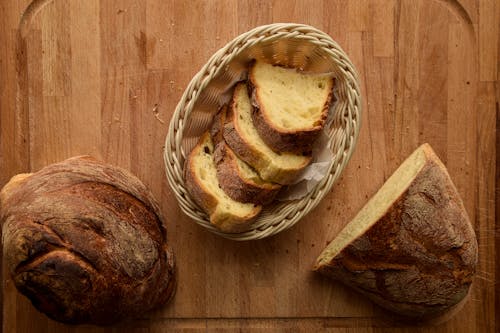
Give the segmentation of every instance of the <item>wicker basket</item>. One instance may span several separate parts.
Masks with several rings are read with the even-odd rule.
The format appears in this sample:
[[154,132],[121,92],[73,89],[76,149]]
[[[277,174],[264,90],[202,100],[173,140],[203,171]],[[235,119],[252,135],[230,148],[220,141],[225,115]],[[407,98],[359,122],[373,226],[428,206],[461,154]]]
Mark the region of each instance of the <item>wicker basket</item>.
[[[167,178],[178,200],[182,211],[203,227],[223,237],[238,240],[247,240],[265,238],[291,227],[318,204],[327,193],[346,165],[355,147],[360,126],[361,114],[361,97],[355,69],[345,53],[328,35],[310,26],[298,24],[281,23],[262,26],[256,28],[241,35],[216,52],[190,82],[177,106],[170,124],[165,144],[164,156]],[[192,199],[186,189],[183,176],[183,167],[186,156],[195,145],[199,137],[209,126],[218,107],[228,99],[228,92],[234,83],[244,78],[248,64],[253,59],[259,59],[269,62],[303,69],[304,71],[316,73],[333,73],[336,79],[336,94],[337,100],[332,109],[330,121],[326,129],[329,140],[328,148],[332,151],[333,157],[326,176],[304,197],[298,200],[278,202],[265,206],[257,220],[248,231],[236,234],[224,233],[212,226],[207,216]]]

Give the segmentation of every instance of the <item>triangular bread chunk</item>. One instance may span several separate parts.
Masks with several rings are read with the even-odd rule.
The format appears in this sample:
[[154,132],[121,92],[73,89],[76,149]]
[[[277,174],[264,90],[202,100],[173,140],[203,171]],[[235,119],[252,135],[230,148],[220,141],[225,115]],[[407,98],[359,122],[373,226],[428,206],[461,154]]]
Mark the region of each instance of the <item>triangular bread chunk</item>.
[[294,69],[273,65],[260,61],[254,61],[249,71],[249,80],[254,107],[252,115],[256,127],[261,137],[273,150],[281,152],[285,151],[299,153],[311,151],[314,142],[324,126],[332,99],[334,79],[331,75],[307,74]]
[[225,140],[230,147],[240,159],[247,163],[258,172],[259,176],[266,181],[281,184],[291,184],[310,162],[312,158],[311,155],[305,155],[290,153],[276,153],[262,140],[255,127],[251,116],[252,108],[247,90],[247,85],[242,82],[236,85],[228,112],[223,135]]
[[198,143],[188,157],[184,170],[187,190],[189,191],[195,201],[206,213],[210,215],[210,222],[222,231],[229,232],[241,232],[246,230],[253,222],[262,209],[262,206],[249,203],[242,203],[234,200],[227,195],[220,187],[216,173],[216,168],[214,160],[214,146],[209,132],[205,132],[201,137]]
[[353,219],[326,248],[316,261],[315,270],[341,282],[360,292],[382,307],[404,316],[425,318],[439,315],[457,304],[467,295],[475,270],[478,258],[478,247],[474,232],[461,199],[445,167],[428,144],[424,144],[405,160],[402,164]]

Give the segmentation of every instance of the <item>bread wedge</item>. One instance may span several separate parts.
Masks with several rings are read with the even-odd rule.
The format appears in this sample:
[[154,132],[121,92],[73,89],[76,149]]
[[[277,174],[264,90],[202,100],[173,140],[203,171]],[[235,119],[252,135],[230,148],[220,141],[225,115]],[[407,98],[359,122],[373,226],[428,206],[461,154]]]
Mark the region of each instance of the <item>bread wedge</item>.
[[219,111],[215,117],[211,129],[211,134],[215,147],[214,159],[217,171],[217,177],[221,188],[225,191],[228,196],[237,201],[248,203],[254,203],[263,205],[271,202],[280,190],[281,185],[262,180],[256,171],[236,156],[236,155],[226,143],[223,138],[222,131],[226,117],[227,105],[224,105]]
[[261,137],[267,145],[275,151],[281,152],[285,151],[299,153],[310,152],[314,143],[324,126],[332,100],[334,80],[331,75],[305,74],[297,70],[273,65],[256,60],[251,66],[249,72],[249,86],[253,104],[252,118]]
[[429,318],[441,315],[461,301],[468,293],[475,271],[478,258],[478,247],[475,235],[461,199],[445,167],[428,144],[424,144],[405,160],[402,164],[353,219],[326,248],[318,258],[314,269],[353,288],[363,294],[382,307],[406,317]]
[[277,153],[270,148],[261,138],[255,127],[251,116],[252,108],[249,97],[246,84],[242,83],[238,83],[235,88],[224,127],[223,135],[225,140],[230,147],[240,159],[247,163],[257,171],[260,177],[266,181],[281,184],[291,184],[303,170],[311,161],[311,155],[303,155],[291,153]]
[[232,199],[220,188],[216,173],[217,173],[213,155],[214,153],[214,146],[209,132],[208,131],[203,134],[198,143],[189,155],[184,168],[186,184],[187,189],[195,201],[210,217],[210,222],[219,229],[225,232],[241,232],[246,230],[261,211],[262,206],[249,203],[244,203],[238,202]]

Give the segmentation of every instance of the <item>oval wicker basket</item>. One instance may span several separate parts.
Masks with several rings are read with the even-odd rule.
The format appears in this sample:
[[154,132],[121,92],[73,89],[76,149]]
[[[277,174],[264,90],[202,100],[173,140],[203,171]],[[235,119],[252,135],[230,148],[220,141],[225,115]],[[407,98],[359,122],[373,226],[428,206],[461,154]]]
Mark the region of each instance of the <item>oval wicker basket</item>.
[[[177,106],[170,124],[165,144],[164,159],[168,181],[176,196],[182,211],[200,225],[223,237],[236,240],[247,240],[265,238],[291,227],[318,204],[338,178],[350,158],[356,143],[360,126],[361,114],[361,98],[356,71],[344,51],[327,34],[310,26],[300,24],[278,23],[258,27],[239,36],[217,51],[192,79]],[[272,203],[264,208],[256,221],[247,232],[233,234],[222,232],[210,224],[208,217],[192,199],[186,189],[183,174],[183,167],[186,156],[194,146],[202,133],[207,130],[218,107],[228,99],[228,92],[234,83],[244,78],[248,64],[253,59],[260,59],[272,63],[295,67],[312,73],[333,73],[336,80],[336,99],[326,131],[329,139],[328,147],[334,154],[326,176],[304,197],[298,200]]]

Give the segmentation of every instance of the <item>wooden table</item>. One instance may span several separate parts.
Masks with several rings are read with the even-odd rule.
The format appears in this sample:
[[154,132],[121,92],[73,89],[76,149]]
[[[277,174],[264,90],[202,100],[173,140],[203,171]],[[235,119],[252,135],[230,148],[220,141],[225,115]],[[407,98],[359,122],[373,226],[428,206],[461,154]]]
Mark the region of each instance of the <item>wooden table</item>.
[[[5,273],[3,292],[3,331],[8,332],[243,332],[499,332],[500,326],[499,256],[500,242],[496,214],[500,209],[495,193],[499,193],[498,116],[498,59],[500,4],[497,0],[307,1],[263,1],[65,0],[23,0],[2,0],[0,4],[0,109],[0,186],[14,174],[34,170],[74,155],[87,154],[131,170],[153,190],[167,219],[169,238],[178,258],[179,286],[173,302],[144,318],[108,328],[70,327],[52,321],[36,311],[26,299],[18,294]],[[270,22],[296,22],[310,24],[330,34],[347,52],[359,71],[364,101],[361,132],[355,153],[340,180],[317,208],[290,230],[268,239],[243,243],[224,240],[202,229],[182,214],[164,176],[162,153],[168,122],[187,83],[215,51],[242,32]],[[411,151],[423,142],[429,142],[447,166],[464,200],[479,240],[479,264],[470,299],[458,316],[436,327],[407,327],[353,291],[310,272],[315,258]]]

